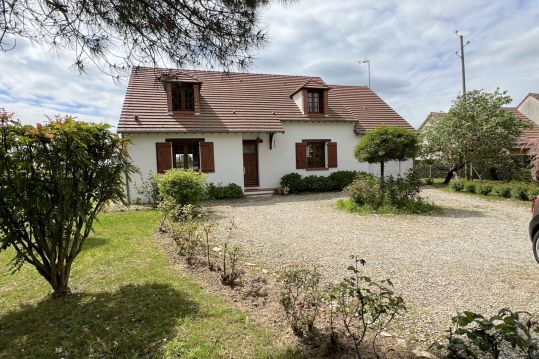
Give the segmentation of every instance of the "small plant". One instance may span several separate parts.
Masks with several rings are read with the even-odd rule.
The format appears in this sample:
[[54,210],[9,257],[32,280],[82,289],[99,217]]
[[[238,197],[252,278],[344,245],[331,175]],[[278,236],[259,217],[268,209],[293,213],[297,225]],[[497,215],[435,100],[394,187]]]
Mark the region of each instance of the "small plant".
[[314,327],[314,323],[318,315],[322,297],[320,289],[320,274],[315,268],[311,270],[303,266],[292,266],[281,271],[279,275],[279,280],[281,289],[280,294],[280,302],[285,312],[287,318],[294,332],[298,336],[303,336],[312,332]]
[[343,325],[348,335],[352,339],[357,357],[361,359],[361,345],[367,334],[372,334],[372,348],[376,353],[376,341],[378,336],[393,320],[399,314],[406,310],[402,297],[394,295],[392,282],[388,279],[377,282],[362,273],[361,267],[365,266],[365,261],[355,256],[351,256],[354,265],[349,266],[350,276],[332,288],[331,298],[334,303],[335,316]]
[[346,191],[352,200],[358,205],[365,205],[367,204],[375,208],[382,206],[383,202],[383,194],[381,189],[380,182],[376,180],[373,176],[365,173],[363,173],[358,175],[357,179],[350,185],[346,189]]
[[466,182],[464,186],[464,190],[467,192],[474,194],[476,193],[477,186],[476,185],[474,182]]
[[445,344],[435,343],[431,346],[440,351],[445,358],[490,358],[494,359],[512,357],[539,358],[539,347],[538,336],[539,328],[536,320],[528,312],[514,312],[504,307],[495,315],[488,318],[470,311],[465,311],[452,318],[455,327],[448,331]]
[[196,211],[192,205],[188,205],[183,208],[183,215],[179,221],[167,221],[168,225],[167,225],[169,232],[179,248],[179,254],[185,257],[188,263],[192,263],[196,250],[202,245],[202,235],[203,223],[201,219],[203,215]]
[[224,199],[230,199],[243,198],[244,194],[242,188],[238,185],[234,183],[231,183],[225,186],[220,185],[216,185],[210,182],[207,187],[207,194],[209,199],[215,199],[219,200]]
[[214,268],[211,262],[210,255],[210,234],[215,226],[216,226],[216,223],[206,217],[203,226],[203,230],[206,243],[206,252],[208,268],[211,270],[215,269]]
[[341,191],[343,190],[354,181],[358,173],[355,171],[338,171],[331,173],[328,177],[331,182],[332,186],[332,190]]
[[157,208],[161,200],[161,197],[159,191],[158,183],[160,174],[156,173],[150,173],[146,178],[142,179],[141,184],[137,189],[138,193],[146,198],[148,202],[153,208]]
[[237,264],[241,256],[241,248],[238,246],[234,246],[230,247],[228,243],[232,240],[234,230],[237,228],[233,217],[229,223],[227,230],[228,234],[223,248],[223,266],[221,276],[221,282],[225,285],[232,287],[236,286],[243,273],[238,267],[237,269]]
[[493,190],[493,186],[491,184],[487,183],[480,183],[477,187],[477,193],[478,193],[485,196],[489,195],[492,191]]
[[433,185],[434,182],[432,178],[429,177],[429,178],[424,179],[424,184],[427,185]]
[[300,174],[296,173],[290,173],[286,175],[285,175],[281,178],[280,185],[283,187],[288,187],[290,192],[291,193],[295,193],[302,192],[303,190],[302,177]]
[[461,181],[455,181],[451,182],[450,186],[453,191],[460,192],[464,190],[464,183]]
[[511,190],[511,197],[515,199],[523,200],[524,201],[529,200],[529,196],[528,189],[525,185],[520,184],[516,184]]
[[507,198],[511,197],[511,186],[507,184],[500,184],[495,186],[494,185],[493,191],[496,195],[503,198]]

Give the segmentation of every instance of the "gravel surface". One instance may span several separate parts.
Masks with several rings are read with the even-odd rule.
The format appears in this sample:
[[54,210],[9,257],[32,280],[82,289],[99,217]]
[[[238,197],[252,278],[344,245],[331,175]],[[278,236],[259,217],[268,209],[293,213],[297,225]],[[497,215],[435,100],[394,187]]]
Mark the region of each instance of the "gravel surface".
[[237,227],[234,238],[244,249],[251,261],[256,262],[272,271],[288,264],[303,262],[316,265],[327,281],[339,281],[345,274],[350,255],[357,254],[367,261],[366,273],[378,279],[391,278],[397,293],[404,297],[409,310],[396,324],[391,332],[425,348],[451,326],[450,318],[458,311],[472,310],[489,315],[506,306],[516,310],[527,310],[539,316],[539,267],[534,260],[527,231],[530,215],[529,204],[508,201],[483,199],[475,196],[447,192],[428,187],[421,194],[445,209],[441,213],[423,216],[391,216],[350,214],[335,209],[335,201],[344,194],[326,194],[292,195],[285,197],[257,198],[226,202],[209,203],[224,223],[233,216]]

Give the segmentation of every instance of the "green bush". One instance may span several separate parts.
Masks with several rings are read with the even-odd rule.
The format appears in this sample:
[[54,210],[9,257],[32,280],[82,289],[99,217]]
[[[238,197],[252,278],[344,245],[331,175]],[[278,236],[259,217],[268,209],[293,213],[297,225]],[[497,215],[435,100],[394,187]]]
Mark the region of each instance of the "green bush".
[[293,193],[302,192],[303,190],[302,176],[300,174],[296,173],[290,173],[286,175],[284,175],[281,179],[280,184],[282,187],[286,187],[288,188],[290,193]]
[[219,200],[224,199],[233,199],[245,197],[242,188],[238,185],[234,183],[231,183],[225,186],[220,185],[222,184],[216,185],[212,183],[209,183],[207,187],[207,194],[209,199],[215,199]]
[[158,181],[160,174],[156,173],[150,173],[147,178],[146,178],[141,181],[141,185],[137,189],[138,193],[146,198],[148,202],[153,208],[157,208],[161,200],[161,197],[159,192]]
[[477,189],[476,183],[472,182],[465,182],[464,185],[464,190],[467,192],[474,194],[476,193],[476,189]]
[[325,192],[333,190],[333,185],[330,179],[324,176],[319,176],[311,175],[303,178],[302,181],[302,187],[304,191],[311,192]]
[[460,191],[464,190],[464,183],[461,181],[454,181],[452,182],[451,182],[450,186],[453,191],[460,192]]
[[402,177],[396,178],[396,179],[391,176],[385,181],[386,193],[386,198],[389,204],[398,206],[408,201],[414,201],[420,192],[421,180],[417,173],[414,171],[409,171]]
[[508,198],[511,197],[511,186],[508,184],[498,184],[500,185],[495,185],[493,188],[493,193],[500,197],[504,198]]
[[354,203],[358,205],[369,205],[375,208],[382,206],[384,201],[383,195],[380,183],[374,176],[365,173],[358,175],[357,179],[352,182],[346,189],[346,191]]
[[493,190],[493,186],[491,184],[487,183],[480,183],[477,187],[477,193],[478,193],[485,196],[489,195],[492,191]]
[[338,171],[330,174],[328,177],[332,184],[332,189],[334,190],[341,191],[345,189],[349,185],[353,182],[357,175],[357,171]]
[[432,185],[434,182],[432,178],[425,178],[423,181],[424,184],[427,185]]
[[526,186],[522,184],[516,184],[518,185],[514,185],[511,189],[511,196],[512,198],[521,200],[525,201],[530,199],[527,186]]
[[168,205],[172,205],[180,209],[189,204],[197,207],[205,197],[206,185],[206,175],[200,172],[178,169],[172,169],[159,176],[158,183],[159,190],[162,200],[168,202]]

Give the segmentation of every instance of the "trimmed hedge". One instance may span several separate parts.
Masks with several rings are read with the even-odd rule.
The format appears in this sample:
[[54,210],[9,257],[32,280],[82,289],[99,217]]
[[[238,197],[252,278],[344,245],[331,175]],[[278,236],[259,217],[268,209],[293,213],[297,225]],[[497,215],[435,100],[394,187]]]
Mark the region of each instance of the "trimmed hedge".
[[234,183],[231,183],[223,187],[221,184],[216,185],[210,182],[207,187],[207,195],[209,199],[215,199],[219,200],[224,199],[230,199],[243,198],[244,194],[242,188],[238,185]]
[[520,182],[498,182],[477,180],[471,181],[457,180],[451,182],[449,186],[453,191],[460,192],[465,192],[487,196],[494,196],[504,198],[511,198],[524,201],[531,200],[534,196],[539,194],[539,185],[530,183]]
[[172,169],[158,176],[157,183],[159,189],[159,193],[162,199],[170,204],[174,204],[178,209],[188,205],[198,206],[204,198],[206,193],[206,182],[207,176],[203,173],[195,171],[179,169]]
[[309,192],[318,192],[341,191],[353,182],[359,172],[351,171],[338,171],[332,173],[328,176],[321,176],[311,175],[304,177],[297,173],[290,173],[282,177],[280,183],[282,187],[287,187],[290,193]]

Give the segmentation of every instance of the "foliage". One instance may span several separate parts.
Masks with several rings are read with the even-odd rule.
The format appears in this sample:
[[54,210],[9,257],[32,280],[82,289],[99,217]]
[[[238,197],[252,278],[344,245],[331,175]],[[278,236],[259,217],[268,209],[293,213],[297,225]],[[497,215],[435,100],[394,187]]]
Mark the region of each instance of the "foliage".
[[374,207],[368,204],[359,205],[351,199],[339,199],[336,203],[336,207],[341,210],[352,213],[361,214],[374,214],[391,215],[414,214],[427,214],[435,212],[439,212],[441,208],[420,198],[419,197],[416,201],[408,202],[401,204],[398,206],[387,204],[383,204],[382,206]]
[[312,175],[302,178],[302,187],[303,191],[310,192],[325,192],[333,190],[333,185],[331,181],[328,177],[324,176],[319,176]]
[[414,158],[419,150],[419,144],[417,136],[414,131],[398,127],[382,126],[367,132],[356,145],[354,152],[355,157],[361,162],[376,163],[380,163],[381,172],[380,177],[384,180],[384,163],[388,161],[404,161],[410,158]]
[[362,173],[346,188],[346,192],[355,203],[359,205],[363,205],[367,204],[375,208],[382,206],[384,201],[383,195],[381,188],[380,182],[375,179],[372,175],[366,173]]
[[332,288],[331,295],[336,319],[342,323],[347,333],[353,341],[357,357],[361,359],[361,345],[368,333],[372,334],[372,344],[374,351],[377,338],[381,331],[389,325],[395,317],[406,310],[403,298],[394,294],[392,281],[388,279],[382,280],[378,282],[363,274],[362,269],[366,261],[352,255],[353,265],[349,266],[350,275]]
[[530,126],[528,122],[520,119],[501,107],[512,102],[506,91],[497,90],[493,93],[476,90],[468,91],[465,95],[456,99],[446,116],[426,127],[421,135],[423,145],[421,156],[434,161],[448,169],[445,183],[449,182],[454,172],[463,168],[467,163],[477,167],[483,165],[494,166],[501,161],[506,161],[510,155],[510,149],[514,147],[516,140],[524,129]]
[[478,193],[485,196],[489,195],[492,191],[494,186],[488,183],[483,183],[482,181],[477,187],[477,193]]
[[200,172],[180,169],[171,169],[158,177],[158,184],[159,190],[162,200],[159,206],[165,218],[178,219],[182,214],[182,209],[187,205],[198,206],[205,197],[206,183],[206,175]]
[[232,356],[238,359],[279,357],[279,352],[286,350],[280,345],[275,345],[276,336],[267,326],[255,323],[243,312],[216,295],[202,289],[199,283],[190,276],[179,273],[170,262],[153,236],[161,215],[154,210],[136,211],[131,210],[124,212],[102,212],[75,263],[71,283],[77,292],[59,300],[44,295],[48,285],[32,267],[24,267],[14,275],[5,275],[7,264],[12,254],[11,250],[0,253],[0,302],[0,357],[13,359],[22,358],[193,358],[215,359]]
[[346,171],[337,171],[332,173],[328,176],[330,181],[332,182],[333,190],[341,191],[343,190],[354,181],[358,174],[358,172],[354,171]]
[[191,205],[187,205],[183,207],[183,215],[176,221],[167,221],[167,227],[168,231],[179,248],[179,254],[185,257],[188,263],[192,263],[195,254],[202,244],[204,225],[204,215]]
[[434,183],[433,179],[429,177],[430,178],[425,178],[424,180],[424,184],[427,185],[433,185]]
[[514,312],[504,307],[495,315],[489,318],[470,311],[466,311],[453,317],[454,328],[448,331],[445,344],[435,343],[433,346],[442,352],[447,359],[468,358],[482,358],[487,357],[495,359],[520,356],[518,357],[535,358],[539,357],[539,347],[538,336],[539,328],[537,323],[528,312]]
[[221,276],[221,282],[225,285],[227,285],[231,287],[235,287],[238,283],[244,272],[238,267],[238,262],[242,256],[242,252],[240,247],[236,245],[230,246],[229,243],[232,239],[234,230],[237,228],[233,218],[232,218],[227,228],[227,237],[224,244],[223,253],[223,266]]
[[531,176],[534,181],[539,181],[539,139],[523,138],[525,139],[520,140],[518,144],[521,149],[528,149],[527,154],[531,157],[530,168],[530,172]]
[[503,183],[502,184],[498,184],[494,186],[493,191],[493,193],[500,197],[505,198],[509,198],[511,195],[511,187],[509,184]]
[[472,181],[468,181],[464,183],[465,191],[470,193],[475,194],[476,192],[476,183],[475,183]]
[[227,1],[223,0],[177,1],[161,1],[157,0],[116,2],[111,0],[69,1],[54,0],[4,0],[0,2],[3,13],[0,23],[0,49],[7,52],[15,47],[17,39],[22,38],[60,50],[73,48],[75,52],[74,67],[84,73],[88,64],[93,64],[101,70],[116,77],[132,66],[141,64],[152,65],[172,63],[179,67],[190,65],[210,65],[228,70],[234,66],[244,70],[252,61],[252,53],[264,45],[267,41],[264,29],[260,26],[259,13],[262,7],[269,4],[271,0]]
[[279,273],[280,293],[280,302],[285,312],[287,318],[295,334],[301,336],[312,332],[314,327],[314,323],[319,313],[321,303],[322,295],[320,288],[320,280],[321,276],[315,267],[312,271],[304,266],[291,266],[283,270]]
[[290,193],[293,193],[302,192],[303,190],[302,176],[300,174],[296,173],[291,173],[284,175],[281,179],[280,184],[282,187],[286,187],[288,188]]
[[68,285],[72,264],[81,251],[84,243],[92,230],[96,218],[108,201],[122,201],[124,197],[124,180],[135,171],[127,152],[128,141],[109,131],[110,126],[103,124],[93,124],[75,120],[71,117],[50,119],[46,125],[28,126],[13,120],[13,114],[0,112],[1,125],[0,132],[0,251],[11,247],[17,252],[12,261],[12,270],[18,270],[24,262],[34,265],[40,275],[50,283],[56,295],[64,295],[70,292]]
[[455,181],[451,183],[450,186],[453,191],[459,192],[464,190],[465,188],[464,183],[461,181]]
[[225,186],[220,185],[216,185],[210,182],[207,187],[207,194],[209,199],[215,199],[219,200],[224,199],[232,199],[243,198],[244,194],[242,188],[238,185],[234,183],[231,183]]
[[387,201],[390,204],[398,206],[402,204],[416,200],[420,192],[421,180],[417,172],[410,170],[402,177],[395,178],[390,176],[385,184],[386,188],[386,195]]
[[511,196],[515,199],[521,200],[525,201],[530,199],[530,198],[527,186],[521,184],[517,184],[511,188]]
[[148,202],[153,208],[157,208],[161,201],[161,197],[159,191],[158,183],[160,174],[156,173],[154,174],[150,173],[148,177],[142,179],[141,185],[137,188],[137,192],[148,200]]

